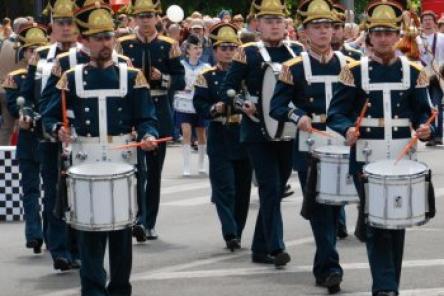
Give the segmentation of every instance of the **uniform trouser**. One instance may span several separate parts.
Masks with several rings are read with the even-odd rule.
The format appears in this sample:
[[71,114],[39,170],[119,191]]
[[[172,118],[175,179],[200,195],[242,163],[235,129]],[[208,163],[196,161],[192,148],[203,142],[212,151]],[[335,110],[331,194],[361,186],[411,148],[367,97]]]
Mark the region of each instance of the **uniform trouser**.
[[138,206],[137,219],[137,224],[146,226],[146,197],[145,193],[146,183],[146,165],[145,154],[146,152],[140,149],[137,149],[137,171],[136,175],[137,179],[137,202]]
[[292,142],[266,142],[262,143],[248,143],[246,146],[249,158],[255,172],[258,184],[260,206],[255,228],[252,246],[253,253],[264,254],[272,254],[281,251],[285,249],[283,238],[283,224],[281,212],[281,199],[292,170]]
[[435,122],[435,127],[436,131],[435,135],[435,139],[438,139],[442,141],[443,137],[443,106],[441,102],[441,100],[436,100],[438,101],[434,102],[435,108],[437,108],[438,112],[437,120]]
[[222,233],[225,240],[236,238],[241,238],[248,214],[250,198],[251,186],[252,170],[248,159],[235,160],[231,160],[223,156],[209,156],[209,171],[212,190],[212,201],[215,205],[222,227]]
[[[126,296],[131,295],[130,275],[132,266],[132,252],[131,229],[124,229],[124,230],[105,232],[94,232],[78,231],[80,255],[82,263],[80,271],[81,283],[81,296]],[[104,268],[104,259],[107,242],[109,243],[109,252],[110,282],[106,287],[106,272]]]
[[21,174],[21,185],[23,192],[23,203],[25,223],[25,233],[26,241],[28,242],[35,239],[43,240],[42,220],[40,214],[40,209],[39,200],[41,192],[40,189],[40,165],[38,161],[31,159],[18,159],[19,166],[19,170]]
[[[340,212],[343,207],[320,204],[316,202],[313,211],[310,222],[316,245],[316,249],[313,267],[313,273],[317,281],[322,282],[330,273],[335,272],[344,273],[339,262],[339,255],[336,248],[336,242],[337,228]],[[298,171],[298,175],[301,186],[301,189],[306,184],[307,172]]]
[[346,221],[345,206],[341,206],[341,208],[339,213],[338,222],[338,226],[341,226],[346,227]]
[[165,158],[166,154],[166,143],[161,143],[156,150],[146,152],[146,177],[145,202],[145,227],[148,229],[154,228],[155,226],[158,214],[160,201],[161,177]]
[[44,196],[43,202],[44,206],[44,214],[46,218],[46,224],[45,235],[49,251],[54,259],[58,257],[62,257],[68,260],[72,260],[68,250],[68,227],[64,221],[55,217],[53,211],[55,206],[57,195],[57,189],[56,189],[58,177],[58,161],[57,156],[59,152],[58,144],[56,143],[43,142],[39,144],[39,152],[41,156],[41,172],[43,184]]
[[[380,291],[391,291],[398,292],[400,280],[403,254],[404,248],[405,230],[392,230],[380,229],[367,225],[366,234],[366,244],[369,262],[373,281],[372,288],[373,295]],[[356,175],[354,177],[355,185],[360,196],[362,202],[364,198],[363,193],[364,191],[363,184]]]

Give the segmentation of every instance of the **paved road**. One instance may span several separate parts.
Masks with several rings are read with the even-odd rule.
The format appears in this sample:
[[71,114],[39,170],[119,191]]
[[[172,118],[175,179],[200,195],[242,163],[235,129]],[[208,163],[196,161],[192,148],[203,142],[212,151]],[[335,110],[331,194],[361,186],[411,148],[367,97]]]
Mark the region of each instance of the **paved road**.
[[[300,217],[301,194],[294,175],[290,181],[296,190],[296,194],[284,201],[282,206],[284,219],[286,244],[292,260],[286,269],[278,271],[271,267],[251,263],[249,249],[258,207],[257,193],[254,188],[249,216],[241,251],[232,254],[225,250],[215,210],[211,204],[209,182],[206,177],[193,177],[185,179],[181,177],[181,148],[169,148],[164,176],[162,201],[157,230],[160,236],[160,240],[143,244],[134,244],[134,255],[132,281],[135,295],[190,296],[209,295],[213,296],[278,295],[325,295],[326,291],[315,286],[311,273],[314,245],[309,223]],[[425,226],[408,229],[402,281],[402,295],[444,295],[444,216],[442,212],[444,205],[444,150],[421,148],[420,159],[428,163],[434,171],[434,182],[438,196],[437,200],[438,216]],[[0,224],[0,296],[68,296],[79,295],[79,278],[77,272],[57,273],[53,271],[48,253],[33,256],[24,246],[23,224],[19,223]],[[338,243],[342,265],[345,272],[342,287],[343,295],[370,295],[371,280],[365,247],[352,236]],[[353,228],[356,217],[355,206],[348,206],[347,213],[349,232]],[[193,155],[196,162],[198,155]]]

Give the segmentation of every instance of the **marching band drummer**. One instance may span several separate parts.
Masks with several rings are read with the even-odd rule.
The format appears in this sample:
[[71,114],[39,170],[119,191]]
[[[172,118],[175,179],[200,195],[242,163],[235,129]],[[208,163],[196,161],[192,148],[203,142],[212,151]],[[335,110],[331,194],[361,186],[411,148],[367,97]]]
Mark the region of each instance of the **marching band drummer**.
[[[18,119],[20,127],[16,151],[21,177],[21,183],[23,190],[23,201],[25,224],[26,248],[32,248],[34,253],[41,253],[41,249],[43,242],[43,233],[39,202],[40,194],[40,163],[38,153],[39,136],[34,132],[34,119],[35,108],[34,104],[22,96],[21,88],[26,78],[27,73],[27,69],[20,69],[13,72],[9,73],[3,85],[6,92],[7,106],[9,111],[13,117]],[[36,24],[26,25],[17,35],[20,41],[19,56],[29,62],[36,47],[43,46],[48,42],[46,34],[46,28]],[[19,102],[19,98],[20,96],[23,102]]]
[[[53,266],[55,270],[65,271],[70,269],[79,267],[77,246],[72,240],[73,232],[62,219],[53,213],[57,203],[59,188],[58,179],[60,170],[59,166],[60,150],[60,145],[48,137],[44,137],[39,143],[38,152],[40,158],[42,182],[44,194],[43,204],[44,208],[43,214],[44,218],[44,236],[53,260]],[[76,46],[76,38],[74,18],[74,12],[75,6],[73,0],[50,0],[44,13],[50,15],[52,30],[51,38],[55,41],[53,44],[37,48],[29,62],[27,76],[22,88],[23,93],[26,99],[36,106],[36,110],[41,113],[44,109],[45,104],[42,96],[42,92],[45,87],[51,72],[51,66],[57,55],[69,50],[72,47]]]
[[[156,108],[156,112],[159,122],[159,137],[165,137],[171,135],[173,131],[173,120],[171,106],[168,97],[168,91],[177,91],[185,89],[184,68],[180,62],[181,52],[178,42],[173,39],[160,35],[156,28],[158,17],[161,12],[161,0],[132,0],[132,12],[135,16],[137,27],[135,33],[118,39],[117,51],[130,58],[134,67],[142,70],[151,87],[151,95]],[[146,178],[146,190],[138,199],[140,213],[138,222],[133,229],[133,234],[138,241],[154,240],[158,237],[155,227],[159,210],[162,172],[166,153],[166,143],[161,143],[156,151],[143,153],[141,162],[146,163]]]
[[226,92],[230,90],[240,91],[243,83],[248,93],[247,100],[243,106],[243,112],[247,115],[242,117],[241,128],[241,142],[244,143],[258,182],[260,206],[256,224],[252,247],[252,261],[258,263],[273,264],[277,267],[285,266],[290,260],[289,254],[285,252],[285,245],[283,239],[283,225],[280,204],[286,185],[291,173],[292,141],[269,141],[263,133],[261,123],[253,119],[259,114],[259,100],[262,91],[265,68],[265,63],[282,63],[299,54],[302,50],[302,46],[297,43],[284,41],[285,35],[285,17],[286,7],[281,0],[264,0],[260,1],[253,1],[252,6],[253,13],[257,11],[258,29],[262,35],[259,42],[248,43],[241,46],[233,58],[233,62],[227,74],[222,88],[221,95],[226,105],[232,105],[232,100]]
[[[271,102],[270,115],[278,120],[294,122],[298,127],[298,135],[295,145],[295,151],[293,155],[294,167],[298,174],[301,186],[304,192],[306,187],[309,151],[301,146],[303,132],[312,133],[312,126],[320,130],[326,130],[326,114],[332,95],[333,85],[338,83],[338,75],[345,64],[354,60],[338,52],[334,52],[331,47],[331,42],[333,30],[332,23],[337,21],[332,9],[332,4],[327,0],[306,0],[301,3],[298,9],[309,43],[309,49],[300,56],[290,60],[284,64]],[[337,206],[322,204],[316,202],[308,213],[303,214],[305,218],[309,219],[316,242],[316,252],[314,260],[313,272],[318,285],[328,288],[331,293],[339,291],[343,272],[339,262],[339,255],[336,249],[336,240],[337,228],[341,207]],[[294,108],[289,106],[290,101],[294,104]]]
[[203,117],[211,120],[208,129],[208,151],[210,166],[210,180],[212,188],[212,200],[215,205],[222,227],[222,232],[227,248],[233,251],[240,248],[242,234],[248,214],[251,188],[252,171],[245,148],[240,142],[240,124],[241,116],[225,105],[220,96],[222,82],[231,63],[235,52],[241,41],[237,37],[237,28],[228,23],[220,23],[211,27],[209,36],[213,43],[214,55],[218,65],[205,71],[199,75],[195,83],[194,105],[197,113]]
[[[79,66],[64,73],[56,87],[61,91],[66,93],[66,113],[70,118],[70,123],[80,137],[96,138],[104,136],[99,132],[106,128],[106,138],[132,133],[132,127],[136,127],[138,137],[142,142],[142,149],[152,151],[158,146],[153,140],[158,136],[154,105],[149,94],[149,86],[142,72],[123,63],[116,65],[112,59],[112,54],[115,43],[114,34],[114,23],[110,11],[104,7],[100,9],[93,5],[83,9],[82,13],[88,15],[86,25],[88,29],[82,32],[90,52],[91,61],[87,64]],[[122,230],[97,232],[78,231],[80,252],[82,264],[80,272],[82,291],[82,295],[131,295],[131,285],[129,281],[132,263],[132,250],[131,229],[127,228]],[[62,104],[61,93],[56,93],[51,100],[43,116],[44,127],[62,142],[66,143],[71,141],[72,130],[64,127],[60,123],[65,116],[61,112]],[[105,91],[113,97],[106,97],[106,119],[102,119],[99,115],[99,99],[95,97],[84,98],[84,92],[100,94]],[[111,278],[107,287],[103,263],[107,241],[109,241],[109,246]],[[127,85],[121,86],[122,76],[127,80]],[[77,67],[82,67],[79,72]],[[114,90],[116,95],[111,95]]]
[[[400,27],[402,8],[398,3],[385,0],[370,3],[367,9],[368,16],[367,25],[369,33],[369,39],[373,49],[373,54],[345,67],[340,74],[340,81],[329,108],[327,122],[328,126],[344,136],[351,147],[350,162],[350,173],[354,175],[355,180],[362,204],[364,190],[361,176],[364,163],[384,159],[398,158],[403,147],[411,138],[411,124],[416,130],[417,135],[422,141],[431,139],[433,128],[424,124],[432,113],[427,91],[428,77],[421,65],[411,62],[405,57],[397,57],[394,48],[400,36]],[[368,256],[373,280],[372,293],[377,296],[398,296],[404,246],[405,230],[389,230],[377,228],[367,225],[365,233]],[[355,122],[366,102],[369,98],[367,111],[359,131],[355,127]],[[363,214],[360,210],[361,220]],[[365,207],[361,204],[361,209]]]

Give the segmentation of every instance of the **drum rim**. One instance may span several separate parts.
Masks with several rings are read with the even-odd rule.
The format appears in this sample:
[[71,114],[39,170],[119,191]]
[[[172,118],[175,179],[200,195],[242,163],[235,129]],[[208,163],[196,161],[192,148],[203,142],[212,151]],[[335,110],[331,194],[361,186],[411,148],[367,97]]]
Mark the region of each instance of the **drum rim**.
[[107,180],[124,179],[135,175],[136,171],[136,169],[132,169],[134,170],[128,172],[122,173],[118,173],[107,175],[95,175],[97,176],[88,175],[78,174],[67,172],[68,177],[69,177],[76,180],[89,180],[94,181],[103,180]]
[[374,178],[379,179],[397,179],[401,177],[420,177],[429,174],[430,170],[431,170],[425,162],[421,161],[417,161],[409,160],[420,164],[421,164],[425,166],[425,170],[421,172],[413,174],[409,174],[391,175],[385,176],[387,175],[383,175],[372,173],[367,171],[367,167],[372,164],[373,164],[380,161],[378,161],[373,162],[366,164],[363,168],[363,172],[365,176]]
[[[67,170],[66,174],[74,179],[93,179],[91,180],[110,179],[110,176],[111,177],[127,177],[131,175],[136,173],[137,169],[136,169],[135,165],[129,164],[130,163],[108,162],[92,162],[90,163],[84,163],[72,166]],[[77,168],[83,166],[89,166],[93,164],[106,164],[123,165],[128,167],[128,170],[122,171],[124,172],[118,173],[106,174],[90,175],[83,173],[76,173],[71,171],[72,169]],[[111,179],[115,179],[116,178],[111,178]]]
[[75,222],[72,219],[66,222],[73,228],[77,230],[84,231],[100,232],[111,231],[116,231],[125,229],[131,227],[135,224],[135,220],[130,222],[126,221],[112,224],[96,224],[101,226],[92,226],[92,224],[79,223]]

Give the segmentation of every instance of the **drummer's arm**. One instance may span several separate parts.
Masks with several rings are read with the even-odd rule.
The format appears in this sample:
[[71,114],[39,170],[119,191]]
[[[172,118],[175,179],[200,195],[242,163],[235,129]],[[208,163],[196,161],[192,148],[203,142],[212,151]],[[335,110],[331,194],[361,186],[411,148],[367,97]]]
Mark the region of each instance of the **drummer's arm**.
[[62,69],[60,65],[59,59],[56,59],[56,60],[52,68],[50,76],[49,76],[45,87],[42,92],[39,102],[35,102],[38,104],[38,110],[40,110],[40,112],[44,112],[45,109],[54,95],[58,93],[56,86],[58,81],[60,80],[62,73]]
[[128,95],[130,100],[130,102],[134,102],[132,107],[133,117],[135,122],[134,126],[136,126],[139,139],[146,138],[159,138],[158,129],[158,120],[156,114],[156,108],[153,102],[149,92],[149,85],[145,77],[141,71],[137,71],[136,77],[134,81],[133,87],[130,87]]
[[57,138],[58,131],[62,126],[62,101],[61,97],[62,90],[65,91],[67,103],[68,106],[70,95],[68,83],[68,79],[65,73],[57,84],[57,87],[52,96],[48,101],[45,108],[41,114],[42,118],[43,128],[46,133]]
[[[426,123],[428,119],[431,115],[433,110],[433,105],[432,105],[427,87],[429,86],[427,75],[424,70],[419,73],[414,90],[409,97],[409,101],[411,110],[413,110],[411,118],[412,126],[416,130]],[[436,131],[435,127],[433,125],[429,125],[431,137],[427,138],[421,138],[419,139],[426,142],[430,138],[433,138]]]
[[197,78],[194,87],[194,91],[193,104],[196,111],[198,115],[202,117],[207,119],[211,119],[218,116],[215,105],[210,103],[210,94],[207,81],[204,75],[200,74]]
[[[354,81],[351,81],[349,76],[352,72],[345,66],[340,75],[340,82],[335,87],[334,94],[329,106],[327,114],[327,126],[337,132],[346,137],[348,129],[354,127],[357,118],[365,102],[366,95],[361,89],[356,87]],[[347,74],[343,72],[347,70]]]

